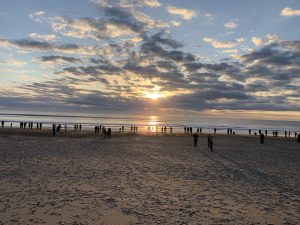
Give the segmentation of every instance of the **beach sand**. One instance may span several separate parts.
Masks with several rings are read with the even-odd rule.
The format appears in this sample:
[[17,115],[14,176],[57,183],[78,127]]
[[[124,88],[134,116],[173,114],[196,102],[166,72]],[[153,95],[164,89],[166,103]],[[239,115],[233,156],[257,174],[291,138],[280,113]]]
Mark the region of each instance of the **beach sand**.
[[0,131],[0,224],[112,224],[263,224],[300,224],[300,146],[295,139],[266,137],[265,144],[261,145],[258,137],[217,135],[214,138],[215,153],[207,149],[207,135],[200,136],[197,149],[193,147],[193,137],[185,135],[168,135],[162,136],[150,135],[113,135],[112,139],[95,136],[89,132],[83,132],[79,134],[74,132],[62,133],[60,137],[51,137],[51,131],[24,131],[4,129]]

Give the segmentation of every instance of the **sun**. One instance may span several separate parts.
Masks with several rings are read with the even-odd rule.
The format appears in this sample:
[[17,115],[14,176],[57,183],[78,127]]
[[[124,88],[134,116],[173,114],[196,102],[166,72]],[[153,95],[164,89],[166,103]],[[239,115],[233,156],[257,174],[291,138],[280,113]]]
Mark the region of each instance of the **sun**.
[[144,97],[147,98],[154,100],[164,97],[165,97],[163,94],[159,93],[145,93]]

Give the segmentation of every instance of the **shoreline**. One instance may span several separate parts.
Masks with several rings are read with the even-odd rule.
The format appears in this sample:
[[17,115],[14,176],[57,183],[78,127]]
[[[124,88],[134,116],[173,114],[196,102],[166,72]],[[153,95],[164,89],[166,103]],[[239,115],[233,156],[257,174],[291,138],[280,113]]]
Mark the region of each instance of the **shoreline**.
[[[96,134],[91,130],[84,130],[78,131],[70,130],[64,131],[63,128],[58,136],[53,136],[52,129],[47,128],[43,128],[42,130],[31,129],[9,128],[0,128],[0,137],[7,136],[21,136],[42,137],[65,138],[95,138],[110,139],[102,134]],[[177,132],[168,133],[156,132],[150,132],[140,131],[136,132],[126,131],[112,131],[112,138],[126,137],[135,136],[160,137],[192,137],[195,132],[191,133]],[[205,138],[209,135],[216,137],[238,137],[251,138],[259,140],[259,135],[250,134],[230,134],[218,133],[214,134],[213,132],[203,132],[198,134],[200,138],[206,137]],[[267,140],[274,140],[278,139],[294,141],[297,142],[297,137],[291,136],[292,137],[278,136],[267,135],[265,138]]]

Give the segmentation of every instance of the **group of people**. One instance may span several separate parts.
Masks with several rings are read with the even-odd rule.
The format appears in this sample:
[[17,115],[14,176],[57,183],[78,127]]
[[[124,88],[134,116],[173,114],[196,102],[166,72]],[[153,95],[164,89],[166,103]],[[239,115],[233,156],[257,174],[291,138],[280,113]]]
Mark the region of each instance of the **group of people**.
[[[103,126],[99,125],[101,126],[95,126],[94,131],[95,129],[95,134],[100,134],[101,132],[104,136],[104,137],[106,136],[110,138],[111,138],[112,131],[111,128],[107,128]],[[120,128],[121,130],[123,129],[121,128]],[[124,127],[123,128],[124,130]]]
[[53,136],[59,136],[61,128],[61,124],[60,123],[57,127],[56,124],[52,124],[52,132]]
[[80,124],[74,124],[74,130],[77,131],[79,130],[80,132],[82,128],[82,125]]
[[235,132],[230,128],[227,129],[227,134],[234,135],[235,135]]
[[193,128],[191,127],[184,127],[184,133],[192,133],[193,132]]
[[[214,141],[213,140],[213,136],[210,135],[210,133],[207,137],[208,144],[208,148],[211,149],[209,150],[213,152],[213,145]],[[198,133],[194,133],[193,135],[194,147],[197,147],[198,145],[198,140],[199,136]]]
[[138,131],[138,127],[136,126],[132,126],[131,124],[131,130],[130,128],[131,132],[137,132]]
[[[161,133],[167,133],[167,129],[169,129],[165,126],[163,127],[162,125],[161,129]],[[174,132],[173,131],[173,127],[172,126],[170,127],[169,128],[170,133]]]

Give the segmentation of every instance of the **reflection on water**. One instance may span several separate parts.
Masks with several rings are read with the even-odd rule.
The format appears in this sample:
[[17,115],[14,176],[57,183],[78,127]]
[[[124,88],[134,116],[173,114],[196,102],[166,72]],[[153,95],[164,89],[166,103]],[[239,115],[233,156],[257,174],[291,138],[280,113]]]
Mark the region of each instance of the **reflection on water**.
[[148,129],[149,132],[157,132],[158,130],[157,131],[158,127],[158,120],[157,116],[150,116],[148,124],[149,124]]

